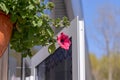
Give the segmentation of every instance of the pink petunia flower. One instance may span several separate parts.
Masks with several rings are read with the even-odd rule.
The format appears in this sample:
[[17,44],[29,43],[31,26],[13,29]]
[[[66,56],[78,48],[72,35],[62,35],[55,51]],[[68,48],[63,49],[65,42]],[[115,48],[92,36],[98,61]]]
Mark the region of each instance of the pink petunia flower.
[[71,46],[71,41],[69,39],[68,35],[67,35],[62,32],[61,34],[57,36],[57,41],[61,48],[66,49],[64,50],[69,50],[70,44]]

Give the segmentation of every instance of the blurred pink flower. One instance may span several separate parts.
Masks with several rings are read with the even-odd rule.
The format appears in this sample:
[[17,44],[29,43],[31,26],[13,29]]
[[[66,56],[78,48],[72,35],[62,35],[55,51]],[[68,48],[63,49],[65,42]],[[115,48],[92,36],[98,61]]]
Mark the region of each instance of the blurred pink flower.
[[67,35],[62,32],[61,34],[57,36],[57,41],[61,48],[66,49],[64,50],[69,50],[70,44],[71,46],[71,41],[69,39],[68,35]]

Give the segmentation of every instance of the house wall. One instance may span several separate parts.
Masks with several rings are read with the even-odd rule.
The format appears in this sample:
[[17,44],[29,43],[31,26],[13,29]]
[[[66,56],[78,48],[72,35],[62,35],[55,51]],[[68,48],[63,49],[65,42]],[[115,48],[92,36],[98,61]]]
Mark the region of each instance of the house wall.
[[75,18],[73,8],[71,0],[67,1],[69,0],[64,0],[65,5],[66,9],[67,15],[70,21],[71,21]]
[[[72,5],[71,0],[67,1],[69,0],[48,0],[54,2],[55,6],[55,7],[52,12],[50,16],[55,19],[58,18],[63,18],[64,16],[68,17],[68,18],[71,22],[74,18],[74,15]],[[64,28],[57,28],[57,29],[54,27],[52,27],[56,35],[60,30],[61,30]]]
[[7,76],[8,78],[8,48],[3,55],[4,56],[0,57],[0,80],[8,80]]
[[21,78],[21,54],[16,52],[15,50],[10,49],[9,52],[9,56],[8,60],[9,58],[8,62],[9,60],[8,65],[9,63],[8,72],[8,80],[20,80]]
[[67,1],[69,0],[49,0],[53,2],[54,2],[55,6],[55,7],[52,12],[51,15],[52,18],[61,18],[65,16],[69,18],[69,19],[71,22],[74,18],[74,13],[73,12],[71,0]]

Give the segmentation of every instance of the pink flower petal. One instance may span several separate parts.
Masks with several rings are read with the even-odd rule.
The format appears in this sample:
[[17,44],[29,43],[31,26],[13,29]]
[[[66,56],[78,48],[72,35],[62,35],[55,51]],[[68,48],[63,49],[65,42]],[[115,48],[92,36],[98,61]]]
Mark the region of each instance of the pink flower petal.
[[70,44],[71,46],[71,41],[69,39],[68,35],[67,35],[62,32],[61,34],[57,36],[57,41],[61,48],[66,49],[64,50],[69,50]]

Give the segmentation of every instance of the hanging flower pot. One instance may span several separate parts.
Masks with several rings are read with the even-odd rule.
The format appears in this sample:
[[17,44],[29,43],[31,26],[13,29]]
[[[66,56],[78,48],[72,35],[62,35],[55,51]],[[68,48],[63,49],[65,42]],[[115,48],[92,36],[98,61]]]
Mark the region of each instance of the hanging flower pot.
[[[66,27],[70,25],[70,24],[67,17],[63,17],[62,19],[58,18],[54,19],[47,14],[44,13],[44,11],[49,10],[47,11],[52,11],[53,7],[54,9],[54,4],[51,2],[45,3],[44,0],[0,0],[0,10],[4,12],[0,12],[0,56],[2,56],[4,52],[8,45],[8,44],[10,40],[10,48],[15,50],[17,52],[21,53],[23,57],[32,56],[32,51],[31,51],[34,46],[38,45],[47,46],[47,45],[49,46],[48,49],[49,53],[53,53],[55,50],[56,49],[55,44],[56,40],[54,36],[55,36],[54,31],[52,28],[53,27],[59,28],[60,27]],[[69,45],[67,43],[65,39],[65,42],[63,43],[67,44],[67,48],[67,50]],[[6,14],[10,14],[10,19],[8,15],[4,15]],[[11,34],[12,31],[12,36]],[[12,29],[13,26],[13,30]],[[12,24],[13,22],[13,25]]]
[[5,51],[7,47],[11,36],[12,30],[12,22],[10,21],[10,17],[1,11],[0,12],[0,58],[2,56]]

